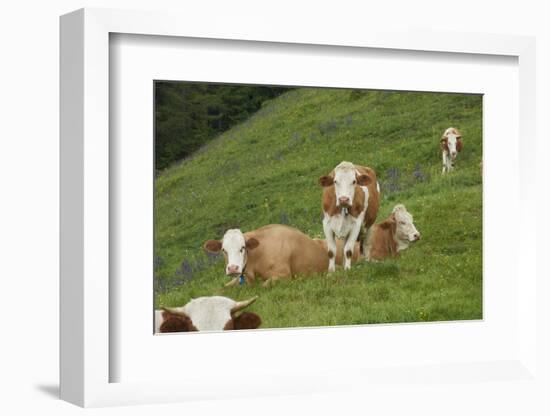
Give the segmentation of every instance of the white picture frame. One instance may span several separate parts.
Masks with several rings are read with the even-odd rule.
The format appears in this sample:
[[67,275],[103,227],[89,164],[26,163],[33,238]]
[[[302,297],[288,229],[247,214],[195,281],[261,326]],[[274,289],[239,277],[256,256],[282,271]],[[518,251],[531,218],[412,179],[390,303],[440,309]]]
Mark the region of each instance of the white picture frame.
[[[266,373],[261,383],[248,382],[244,379],[228,386],[225,380],[197,376],[167,381],[111,382],[113,361],[119,359],[110,348],[110,311],[114,308],[109,277],[113,261],[109,253],[110,205],[110,172],[114,171],[109,148],[109,99],[110,95],[109,34],[121,34],[279,43],[284,50],[285,45],[330,45],[336,48],[369,48],[389,50],[426,51],[443,54],[469,54],[474,60],[476,55],[499,55],[517,58],[519,71],[518,125],[519,203],[514,209],[519,218],[517,270],[524,271],[518,283],[516,323],[518,330],[514,337],[518,344],[513,353],[495,360],[467,363],[443,362],[436,364],[419,361],[414,368],[414,376],[430,389],[435,380],[451,383],[455,379],[475,384],[485,380],[537,383],[536,288],[535,252],[528,249],[527,242],[535,241],[534,216],[521,215],[532,211],[534,190],[530,181],[535,165],[535,41],[529,37],[459,33],[401,32],[363,29],[359,32],[350,31],[328,36],[322,31],[311,30],[304,33],[270,26],[248,27],[244,18],[238,34],[234,32],[235,22],[219,22],[214,26],[205,26],[203,20],[175,14],[99,9],[83,9],[61,17],[61,340],[61,398],[82,407],[181,401],[197,399],[246,397],[258,395],[307,393],[367,388],[372,389],[379,383],[400,385],[412,382],[410,368],[344,368],[298,373],[283,367],[279,373]],[[421,334],[421,326],[408,329]],[[316,337],[315,332],[299,336]],[[250,333],[238,336],[250,337]]]

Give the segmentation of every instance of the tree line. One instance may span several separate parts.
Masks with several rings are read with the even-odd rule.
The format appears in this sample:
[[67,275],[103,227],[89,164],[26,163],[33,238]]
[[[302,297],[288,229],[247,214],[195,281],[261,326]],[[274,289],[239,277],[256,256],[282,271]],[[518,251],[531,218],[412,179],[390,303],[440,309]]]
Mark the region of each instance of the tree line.
[[156,81],[155,86],[155,168],[157,172],[164,169],[179,160],[186,158],[208,141],[246,119],[261,108],[263,102],[273,98],[291,89],[283,87],[236,85],[182,82],[174,82]]

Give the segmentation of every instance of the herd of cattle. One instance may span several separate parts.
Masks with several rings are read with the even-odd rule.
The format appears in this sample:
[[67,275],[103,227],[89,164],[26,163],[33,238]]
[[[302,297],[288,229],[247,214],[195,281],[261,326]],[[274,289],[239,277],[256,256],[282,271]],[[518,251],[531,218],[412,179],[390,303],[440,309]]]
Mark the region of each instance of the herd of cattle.
[[[337,264],[349,270],[352,264],[360,260],[375,261],[396,256],[411,243],[420,239],[420,234],[414,225],[412,216],[402,204],[397,204],[385,220],[375,225],[380,200],[380,189],[375,171],[371,168],[344,161],[339,164],[328,174],[319,178],[319,183],[323,188],[322,200],[324,240],[311,238],[297,229],[286,225],[272,224],[244,233],[239,229],[228,229],[221,240],[207,240],[203,247],[210,253],[223,253],[225,260],[225,273],[232,278],[225,286],[254,282],[257,277],[262,279],[265,287],[280,279],[300,275],[304,276],[326,272],[334,272]],[[164,308],[155,311],[155,332],[176,332],[251,329],[259,328],[262,319],[253,312],[239,312],[254,302],[258,297],[239,302],[222,296],[210,296],[193,299],[184,306],[175,308]],[[443,174],[453,169],[457,154],[462,150],[461,134],[457,129],[450,127],[444,133],[440,141],[443,163]]]

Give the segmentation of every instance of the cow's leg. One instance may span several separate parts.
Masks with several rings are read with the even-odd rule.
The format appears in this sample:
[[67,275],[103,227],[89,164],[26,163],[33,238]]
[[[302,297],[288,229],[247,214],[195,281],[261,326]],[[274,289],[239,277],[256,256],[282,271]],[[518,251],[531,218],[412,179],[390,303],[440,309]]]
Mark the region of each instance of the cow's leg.
[[351,269],[351,260],[353,255],[354,247],[362,227],[363,222],[364,214],[359,215],[345,241],[344,248],[344,269]]
[[333,230],[331,228],[327,217],[325,214],[325,218],[323,221],[323,228],[327,244],[329,263],[328,272],[334,272],[335,270],[336,246],[336,242]]
[[442,169],[442,173],[443,175],[446,171],[447,166],[446,153],[444,152],[442,152],[442,163],[443,167]]

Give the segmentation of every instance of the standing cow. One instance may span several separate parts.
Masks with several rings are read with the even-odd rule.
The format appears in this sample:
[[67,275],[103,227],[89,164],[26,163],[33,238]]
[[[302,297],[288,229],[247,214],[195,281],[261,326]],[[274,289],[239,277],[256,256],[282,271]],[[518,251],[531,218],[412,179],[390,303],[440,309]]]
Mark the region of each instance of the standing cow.
[[[367,232],[365,239],[364,252],[364,256],[367,261],[381,260],[392,257],[396,257],[401,251],[407,249],[410,243],[420,240],[420,233],[416,228],[413,222],[413,217],[406,209],[404,205],[399,204],[394,207],[390,216],[383,221],[372,226]],[[341,240],[337,240],[336,265],[343,265],[343,244]],[[351,260],[352,263],[359,261],[360,257],[360,245],[357,241],[354,246],[353,254]],[[320,244],[327,250],[327,245],[326,240],[314,240]]]
[[375,172],[370,168],[344,161],[337,165],[330,174],[319,178],[320,185],[324,187],[322,199],[322,206],[324,214],[323,223],[323,228],[328,247],[329,266],[328,271],[332,273],[335,269],[336,238],[344,239],[344,251],[345,255],[344,268],[350,269],[354,245],[363,230],[367,230],[374,224],[379,208],[379,194],[380,190]]
[[440,145],[442,153],[442,164],[443,162],[442,174],[449,172],[454,169],[454,164],[458,153],[462,150],[463,146],[462,139],[462,135],[456,128],[450,127],[445,130],[445,131],[440,141]]
[[312,239],[298,230],[285,225],[272,224],[244,233],[238,229],[227,230],[222,240],[209,240],[205,242],[204,247],[207,251],[215,253],[222,251],[225,257],[226,269],[226,274],[234,278],[225,286],[230,286],[243,282],[251,283],[257,275],[265,280],[264,286],[268,286],[272,282],[280,278],[286,278],[300,274],[305,275],[315,273],[326,272],[328,265],[328,257],[326,251]]

